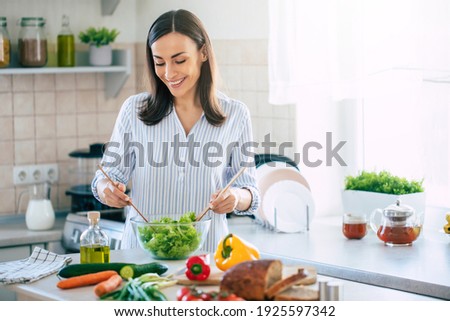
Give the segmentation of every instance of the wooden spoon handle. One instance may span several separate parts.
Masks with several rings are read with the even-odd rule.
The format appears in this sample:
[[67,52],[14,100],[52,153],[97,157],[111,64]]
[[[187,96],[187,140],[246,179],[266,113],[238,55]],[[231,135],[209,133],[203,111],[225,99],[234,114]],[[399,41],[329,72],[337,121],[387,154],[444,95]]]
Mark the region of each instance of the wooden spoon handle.
[[[225,188],[221,190],[219,194],[218,193],[217,198],[223,195],[231,186],[235,181],[247,168],[248,167],[242,167],[233,177],[230,181],[225,187]],[[208,204],[202,212],[196,217],[196,221],[200,221],[208,211],[210,209],[210,205]]]
[[[98,167],[104,175],[113,185],[114,186],[116,186],[115,182],[110,178],[108,174],[104,171],[102,165],[100,164],[99,163]],[[133,207],[144,220],[144,221],[148,223],[148,221],[145,217],[137,208],[133,203],[131,200],[128,203]]]

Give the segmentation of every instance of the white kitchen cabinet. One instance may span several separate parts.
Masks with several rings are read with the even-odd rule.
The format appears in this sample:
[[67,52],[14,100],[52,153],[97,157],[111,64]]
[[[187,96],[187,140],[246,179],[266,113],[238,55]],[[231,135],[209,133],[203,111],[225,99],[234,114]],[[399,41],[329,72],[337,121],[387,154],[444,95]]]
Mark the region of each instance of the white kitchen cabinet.
[[29,256],[31,252],[30,251],[30,245],[25,245],[21,246],[17,246],[4,248],[0,248],[0,262],[3,262],[17,260],[25,258]]
[[89,53],[86,51],[76,53],[76,67],[66,67],[48,66],[33,68],[26,68],[20,66],[17,60],[17,52],[13,51],[11,54],[11,63],[9,67],[0,69],[0,75],[38,74],[49,74],[100,73],[104,73],[105,94],[106,98],[116,97],[122,87],[125,83],[131,73],[131,55],[130,50],[125,49],[121,50],[113,50],[113,62],[111,66],[90,66],[88,57]]

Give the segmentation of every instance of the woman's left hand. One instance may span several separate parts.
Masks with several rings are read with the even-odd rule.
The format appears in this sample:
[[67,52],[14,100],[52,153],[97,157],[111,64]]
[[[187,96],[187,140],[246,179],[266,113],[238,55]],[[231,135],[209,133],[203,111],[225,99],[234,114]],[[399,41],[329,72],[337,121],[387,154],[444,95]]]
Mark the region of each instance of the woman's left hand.
[[228,191],[217,197],[220,191],[216,192],[211,196],[210,207],[211,210],[218,214],[224,214],[229,213],[234,211],[239,203],[240,197],[239,190],[235,188],[229,188]]

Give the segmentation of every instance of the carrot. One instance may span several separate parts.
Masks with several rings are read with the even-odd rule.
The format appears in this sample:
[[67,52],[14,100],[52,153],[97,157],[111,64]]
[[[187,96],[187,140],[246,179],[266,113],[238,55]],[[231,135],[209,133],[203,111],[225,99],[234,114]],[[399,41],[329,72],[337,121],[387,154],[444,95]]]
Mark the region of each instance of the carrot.
[[114,275],[118,275],[117,271],[111,270],[105,271],[87,274],[73,277],[62,280],[57,283],[57,287],[63,289],[68,289],[85,286],[97,284],[103,281],[107,280]]
[[122,278],[121,276],[117,274],[112,276],[108,279],[99,283],[94,287],[94,291],[98,298],[116,289],[120,286],[122,282]]

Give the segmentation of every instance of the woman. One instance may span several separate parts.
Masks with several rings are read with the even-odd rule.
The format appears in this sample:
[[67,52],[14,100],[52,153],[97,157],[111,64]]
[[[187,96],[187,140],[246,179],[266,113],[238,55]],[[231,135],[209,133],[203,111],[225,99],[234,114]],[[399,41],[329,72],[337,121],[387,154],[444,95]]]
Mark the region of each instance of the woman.
[[[143,93],[129,97],[124,103],[120,111],[109,143],[103,158],[106,171],[116,184],[111,184],[98,170],[92,182],[92,190],[97,199],[108,206],[120,208],[129,205],[130,200],[124,192],[129,181],[133,182],[130,196],[137,208],[151,220],[151,214],[182,214],[189,211],[200,212],[209,204],[211,210],[208,214],[212,219],[210,232],[205,246],[206,250],[213,251],[222,237],[228,233],[226,213],[232,212],[243,215],[254,214],[259,206],[259,193],[256,186],[253,155],[251,150],[252,132],[249,111],[243,103],[229,98],[215,89],[216,68],[215,59],[210,40],[200,20],[186,9],[164,13],[154,22],[149,31],[147,41],[147,63],[149,82],[149,93]],[[139,215],[133,208],[129,208],[121,248],[134,248],[138,245],[129,220]],[[243,166],[248,167],[227,192],[218,198],[218,193]]]

